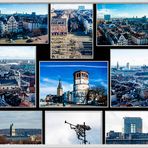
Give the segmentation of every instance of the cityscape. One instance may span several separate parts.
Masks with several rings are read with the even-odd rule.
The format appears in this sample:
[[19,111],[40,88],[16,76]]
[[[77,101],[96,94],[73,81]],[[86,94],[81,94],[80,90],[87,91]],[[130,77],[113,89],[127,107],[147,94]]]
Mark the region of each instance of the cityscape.
[[71,4],[51,4],[51,58],[54,59],[92,59],[93,55],[92,45],[93,27],[93,5],[91,4],[73,4],[72,8],[71,9]]
[[40,62],[40,89],[39,87],[40,93],[40,107],[98,107],[100,106],[105,107],[107,106],[108,90],[108,63],[106,62],[83,62],[85,61],[79,62],[71,62],[73,61],[65,62],[60,62],[56,61],[58,62]]
[[108,45],[118,46],[137,45],[148,45],[148,8],[147,10],[148,6],[147,4],[97,4],[97,29],[96,33],[97,39],[97,45]]
[[125,50],[119,49],[112,49],[111,52],[111,106],[114,107],[147,107],[148,105],[148,60],[146,55],[148,54],[148,50],[144,49],[136,50],[138,49],[123,49]]
[[0,44],[22,44],[26,43],[31,44],[40,43],[48,43],[48,37],[47,33],[48,23],[48,5],[42,4],[0,4]]
[[148,3],[95,3],[85,2],[71,3],[43,2],[34,4],[32,3],[0,3],[0,103],[0,146],[33,146],[49,145],[49,147],[78,146],[100,146],[104,145],[109,146],[133,146],[138,145],[142,147],[148,144]]
[[[74,111],[69,111],[71,112],[63,111],[46,111],[45,114],[46,121],[45,122],[45,132],[46,130],[45,139],[45,144],[48,145],[55,145],[59,146],[64,145],[85,145],[102,144],[102,112],[100,111],[78,111],[80,112]],[[84,127],[84,121],[85,123],[87,128],[84,136],[84,130],[82,130],[82,127]],[[85,137],[85,139],[86,143],[81,142],[81,138],[82,138]],[[55,135],[56,133],[56,138],[52,135]],[[69,121],[70,123],[67,122]]]
[[148,135],[147,118],[147,111],[142,112],[138,111],[117,111],[107,111],[106,114],[106,144],[144,144],[148,144]]
[[35,97],[35,65],[36,47],[34,46],[17,46],[19,47],[11,46],[0,46],[0,107],[22,107],[20,108],[29,107],[35,107],[36,102]]
[[[42,142],[42,113],[39,111],[4,111],[0,111],[0,118],[4,120],[1,121],[0,130],[0,144],[41,144]],[[31,119],[31,122],[27,122],[30,121]]]

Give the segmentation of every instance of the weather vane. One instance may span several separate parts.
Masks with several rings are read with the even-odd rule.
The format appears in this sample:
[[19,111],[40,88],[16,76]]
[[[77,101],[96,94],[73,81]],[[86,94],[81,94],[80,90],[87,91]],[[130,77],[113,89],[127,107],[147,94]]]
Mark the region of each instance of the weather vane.
[[91,127],[87,125],[85,125],[85,121],[82,125],[80,124],[75,125],[70,123],[65,120],[65,123],[69,124],[71,129],[74,129],[77,135],[78,140],[81,140],[83,145],[84,144],[90,143],[89,144],[91,143],[86,140],[86,131],[91,130]]

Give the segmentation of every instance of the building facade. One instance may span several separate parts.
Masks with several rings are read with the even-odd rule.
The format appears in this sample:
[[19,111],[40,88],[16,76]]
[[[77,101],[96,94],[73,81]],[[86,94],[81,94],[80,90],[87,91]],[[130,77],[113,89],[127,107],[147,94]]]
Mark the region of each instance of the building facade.
[[142,118],[138,117],[125,117],[123,118],[124,120],[124,132],[120,132],[110,131],[106,134],[106,144],[148,144],[148,133],[143,133],[142,130]]
[[125,134],[136,133],[142,133],[142,119],[138,117],[124,117],[124,132]]
[[89,76],[88,72],[84,71],[76,71],[76,73],[75,71],[73,75],[74,77],[74,84],[73,88],[74,96],[74,102],[76,102],[77,104],[81,103],[79,104],[83,103],[81,104],[85,103],[87,92],[88,94],[89,86]]
[[69,21],[65,18],[52,18],[51,23],[51,34],[56,36],[57,35],[67,35],[68,33],[68,22],[66,21]]

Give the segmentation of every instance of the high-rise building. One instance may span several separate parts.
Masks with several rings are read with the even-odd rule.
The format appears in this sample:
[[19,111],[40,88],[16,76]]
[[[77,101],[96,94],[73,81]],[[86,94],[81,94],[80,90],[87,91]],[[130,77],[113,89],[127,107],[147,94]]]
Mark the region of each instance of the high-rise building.
[[139,117],[124,117],[124,132],[125,134],[136,133],[142,133],[142,119]]
[[146,23],[147,20],[146,16],[143,16],[142,18],[142,22],[145,23]]
[[85,6],[80,6],[79,5],[78,10],[85,10]]
[[35,17],[36,16],[36,12],[32,12],[32,17]]
[[111,19],[111,15],[107,14],[108,15],[104,15],[104,20],[109,21]]
[[63,90],[61,80],[59,80],[59,83],[57,89],[57,96],[62,96],[63,94]]
[[130,69],[130,65],[129,61],[126,65],[126,67],[129,71]]

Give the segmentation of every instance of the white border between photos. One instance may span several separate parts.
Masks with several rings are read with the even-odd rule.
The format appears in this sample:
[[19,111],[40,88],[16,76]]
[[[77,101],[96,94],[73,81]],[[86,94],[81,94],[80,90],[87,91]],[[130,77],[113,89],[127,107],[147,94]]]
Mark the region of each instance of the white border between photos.
[[[39,99],[38,97],[39,101],[39,108],[42,109],[77,109],[75,108],[80,109],[88,109],[86,108],[90,109],[89,108],[93,109],[108,108],[110,103],[109,98],[110,98],[109,95],[110,97],[109,84],[110,80],[109,71],[109,61],[95,61],[97,60],[91,61],[82,61],[79,60],[75,61],[39,61],[39,90],[38,88],[39,92],[38,95],[39,93]],[[75,106],[77,107],[54,107],[56,106],[52,107],[53,106],[49,107],[51,106],[47,107],[42,107],[40,104],[40,63],[42,62],[48,62],[46,63],[53,62],[68,62],[66,63],[73,62],[83,62],[81,63],[86,62],[95,62],[99,63],[102,62],[106,62],[107,64],[107,106],[94,106],[86,107],[88,106],[80,107]]]

